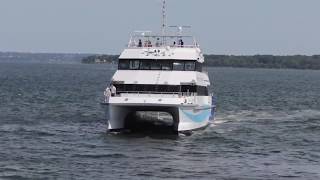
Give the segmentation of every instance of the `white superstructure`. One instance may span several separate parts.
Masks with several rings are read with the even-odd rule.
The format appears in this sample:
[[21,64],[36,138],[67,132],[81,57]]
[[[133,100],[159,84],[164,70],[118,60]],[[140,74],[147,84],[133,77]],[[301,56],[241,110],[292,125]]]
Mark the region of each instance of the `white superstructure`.
[[109,106],[109,122],[108,129],[111,131],[118,131],[128,128],[126,124],[132,124],[132,120],[134,113],[142,111],[165,112],[172,116],[172,130],[176,132],[193,130],[206,127],[213,118],[214,112],[214,106],[212,103],[212,97],[209,91],[210,82],[207,73],[202,71],[202,66],[204,62],[204,58],[199,46],[192,36],[185,36],[180,32],[172,34],[167,34],[164,23],[161,35],[152,34],[151,32],[135,32],[131,37],[127,47],[121,54],[119,58],[118,69],[112,78],[112,84],[116,89],[116,94],[106,99]]

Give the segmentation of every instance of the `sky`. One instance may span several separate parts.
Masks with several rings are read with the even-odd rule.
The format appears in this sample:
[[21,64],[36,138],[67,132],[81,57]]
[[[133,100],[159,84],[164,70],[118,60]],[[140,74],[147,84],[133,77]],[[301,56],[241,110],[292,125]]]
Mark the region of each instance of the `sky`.
[[[161,0],[0,0],[0,51],[37,52],[119,54],[128,42],[131,33],[136,30],[151,30],[159,33],[161,24]],[[191,32],[195,35],[205,54],[245,55],[265,54],[282,55],[293,55],[300,54],[307,55],[320,54],[320,0],[167,0],[167,17],[168,25],[188,25],[192,26]]]

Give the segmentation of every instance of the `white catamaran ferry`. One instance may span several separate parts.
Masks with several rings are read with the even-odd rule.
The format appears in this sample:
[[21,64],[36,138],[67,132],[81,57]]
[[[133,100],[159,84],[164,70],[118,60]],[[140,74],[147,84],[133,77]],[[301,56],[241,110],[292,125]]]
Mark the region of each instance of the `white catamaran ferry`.
[[[198,44],[192,36],[182,34],[182,27],[178,27],[179,32],[171,33],[166,32],[165,0],[163,0],[163,9],[162,32],[158,35],[148,31],[144,31],[135,32],[131,37],[127,47],[120,55],[118,65],[118,69],[112,78],[110,92],[106,94],[106,104],[108,104],[109,111],[108,131],[115,132],[131,129],[129,126],[135,123],[134,117],[138,113],[157,114],[157,118],[151,120],[158,121],[162,119],[161,115],[165,113],[171,116],[170,128],[174,132],[183,132],[190,131],[207,127],[214,117],[214,106],[211,93],[209,93],[210,82],[207,73],[202,70],[204,61],[204,57]],[[146,118],[152,117],[147,115],[143,115],[139,117]]]

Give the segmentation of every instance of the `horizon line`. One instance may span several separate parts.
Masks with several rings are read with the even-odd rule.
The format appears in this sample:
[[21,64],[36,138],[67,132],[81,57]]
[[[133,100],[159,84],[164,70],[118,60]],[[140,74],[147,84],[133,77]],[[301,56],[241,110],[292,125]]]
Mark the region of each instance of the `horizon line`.
[[[94,53],[76,52],[46,52],[24,51],[0,51],[0,53],[8,53],[25,54],[59,54],[72,55],[70,54],[77,55],[112,55],[116,56],[121,54],[122,53],[117,54],[109,53],[111,54],[105,53]],[[218,54],[210,53],[206,53],[203,55],[208,55],[233,56],[311,56],[319,56],[320,54],[306,55],[308,54],[264,54],[260,53],[254,54]]]

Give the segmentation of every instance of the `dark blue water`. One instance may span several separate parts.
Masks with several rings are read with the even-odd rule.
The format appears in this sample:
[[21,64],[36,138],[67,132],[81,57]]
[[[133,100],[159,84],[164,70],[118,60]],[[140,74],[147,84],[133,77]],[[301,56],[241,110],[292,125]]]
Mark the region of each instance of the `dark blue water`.
[[161,179],[165,178],[178,179],[320,179],[320,71],[298,70],[237,69],[231,68],[210,68],[209,72],[218,101],[216,122],[206,130],[197,132],[190,136],[169,136],[154,134],[111,135],[106,133],[107,123],[104,108],[100,104],[105,86],[113,74],[113,70],[106,65],[56,64],[12,64],[0,63],[0,179]]

